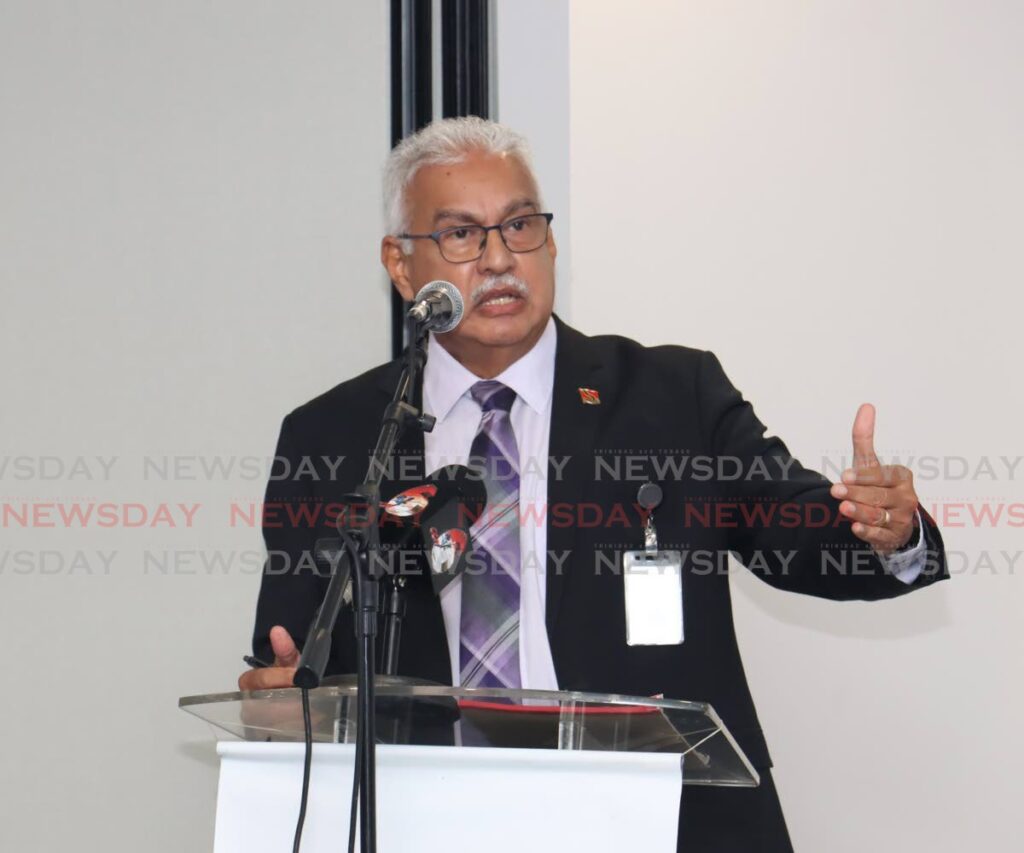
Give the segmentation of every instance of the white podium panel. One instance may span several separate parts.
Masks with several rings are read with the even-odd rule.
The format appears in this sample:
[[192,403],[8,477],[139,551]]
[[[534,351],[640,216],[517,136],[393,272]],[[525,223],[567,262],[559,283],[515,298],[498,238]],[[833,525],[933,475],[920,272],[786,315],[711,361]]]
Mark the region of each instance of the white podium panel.
[[[382,745],[377,747],[378,849],[384,853],[485,850],[491,853],[588,850],[675,853],[682,776],[680,754]],[[222,742],[217,746],[221,761],[214,853],[280,853],[291,849],[300,798],[304,752],[302,744]],[[346,848],[355,746],[344,744],[315,744],[302,849],[304,853],[336,853]]]

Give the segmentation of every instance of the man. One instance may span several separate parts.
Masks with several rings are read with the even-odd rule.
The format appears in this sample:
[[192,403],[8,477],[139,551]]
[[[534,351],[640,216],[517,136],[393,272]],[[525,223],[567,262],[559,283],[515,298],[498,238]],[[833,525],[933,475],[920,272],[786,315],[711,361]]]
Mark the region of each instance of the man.
[[[696,554],[737,554],[750,569],[776,587],[836,599],[879,599],[901,594],[946,576],[940,536],[930,519],[921,517],[909,470],[880,464],[873,450],[874,409],[862,405],[853,424],[855,466],[836,485],[801,467],[778,439],[771,438],[710,353],[678,347],[647,348],[621,337],[586,337],[553,318],[555,241],[521,137],[497,124],[470,117],[437,122],[393,150],[385,178],[389,223],[380,253],[392,281],[406,301],[431,280],[444,279],[457,286],[467,305],[464,319],[454,331],[432,337],[422,383],[423,408],[438,418],[433,433],[406,436],[398,453],[422,460],[423,472],[471,458],[486,478],[489,510],[473,530],[476,566],[434,597],[427,572],[409,579],[399,672],[444,683],[601,691],[705,700],[712,703],[761,774],[762,785],[753,790],[684,789],[680,841],[687,851],[792,849],[769,769],[772,764],[745,680],[733,628],[727,573],[693,561],[682,565],[681,595],[685,641],[662,645],[627,645],[623,579],[614,559],[644,546],[637,486],[655,481],[664,496],[653,512],[661,546]],[[286,417],[277,453],[285,459],[346,456],[335,479],[272,482],[267,505],[331,503],[360,482],[400,366],[394,362],[344,383]],[[269,561],[260,595],[254,639],[255,654],[273,657],[274,666],[242,674],[239,687],[248,690],[290,685],[302,640],[326,582],[313,573],[290,571]],[[264,527],[268,550],[290,562],[310,551],[323,530],[275,523]],[[671,476],[663,466],[624,477],[614,461],[636,448],[695,464]],[[354,672],[351,614],[344,613],[336,630],[329,672]],[[413,483],[386,482],[385,499]],[[719,461],[728,459],[741,476],[725,475]]]

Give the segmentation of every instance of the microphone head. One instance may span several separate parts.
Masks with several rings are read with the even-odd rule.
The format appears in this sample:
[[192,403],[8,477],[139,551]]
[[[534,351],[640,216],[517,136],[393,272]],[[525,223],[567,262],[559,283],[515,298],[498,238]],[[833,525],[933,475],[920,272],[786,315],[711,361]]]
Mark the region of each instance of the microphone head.
[[464,313],[464,302],[460,292],[452,283],[444,280],[434,280],[423,287],[418,293],[413,306],[419,305],[429,299],[436,299],[440,296],[445,297],[450,305],[450,310],[446,303],[442,309],[435,309],[426,321],[428,327],[436,333],[443,333],[451,331],[459,325]]

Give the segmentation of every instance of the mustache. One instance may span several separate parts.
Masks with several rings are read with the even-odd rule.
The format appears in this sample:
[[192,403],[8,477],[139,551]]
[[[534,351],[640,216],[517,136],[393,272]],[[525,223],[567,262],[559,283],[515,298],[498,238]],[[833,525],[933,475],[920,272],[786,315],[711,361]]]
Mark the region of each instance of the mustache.
[[521,296],[525,298],[529,295],[529,287],[524,280],[509,273],[495,276],[490,276],[470,292],[470,299],[473,305],[478,304],[496,290],[501,289],[513,289]]

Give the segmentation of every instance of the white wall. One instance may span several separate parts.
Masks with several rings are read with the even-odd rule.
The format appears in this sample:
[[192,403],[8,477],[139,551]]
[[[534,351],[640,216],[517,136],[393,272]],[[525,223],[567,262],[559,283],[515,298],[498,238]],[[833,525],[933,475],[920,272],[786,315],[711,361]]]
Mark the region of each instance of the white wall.
[[571,313],[572,275],[571,255],[573,242],[570,230],[570,66],[568,49],[570,19],[568,3],[545,0],[491,0],[493,13],[492,31],[494,44],[493,73],[494,118],[522,132],[530,142],[534,170],[541,185],[546,209],[556,214],[552,227],[557,242],[555,311],[564,317]]
[[[199,504],[194,527],[147,528],[21,529],[15,522],[0,526],[0,625],[3,629],[3,698],[0,702],[0,850],[173,851],[210,849],[216,775],[211,731],[176,708],[178,696],[232,688],[248,649],[262,546],[258,530],[227,525],[229,503],[262,499],[264,470],[236,468],[243,457],[270,457],[282,415],[318,392],[387,357],[387,283],[376,258],[380,232],[379,169],[389,145],[387,3],[279,2],[74,3],[7,0],[0,8],[0,116],[0,504],[107,501],[140,503],[153,513],[160,502]],[[90,478],[48,477],[80,455],[117,457],[107,481],[94,460]],[[193,457],[190,467],[168,480],[144,476],[144,457]],[[144,557],[146,552],[182,551],[180,570],[164,573]],[[194,458],[237,465],[231,476],[204,477]],[[208,572],[199,561],[219,556],[229,567]],[[79,551],[93,572],[70,566]],[[97,552],[113,553],[108,575]]]
[[[839,605],[776,592],[741,571],[734,579],[735,609],[746,666],[777,767],[777,779],[796,847],[801,851],[1017,850],[1024,842],[1019,816],[1021,736],[1024,565],[1019,527],[970,522],[969,510],[1022,502],[1023,464],[1012,479],[999,457],[1021,454],[1019,381],[1024,177],[1024,7],[1015,3],[920,0],[749,3],[736,0],[630,3],[582,0],[570,4],[572,310],[568,320],[586,332],[619,332],[650,343],[673,342],[713,349],[767,424],[808,464],[850,457],[849,434],[856,406],[865,399],[878,405],[878,447],[883,455],[960,457],[972,471],[990,460],[996,479],[960,477],[961,460],[936,477],[929,462],[916,464],[920,497],[952,514],[944,530],[955,579],[905,599],[870,605]],[[622,311],[623,292],[636,306]]]

